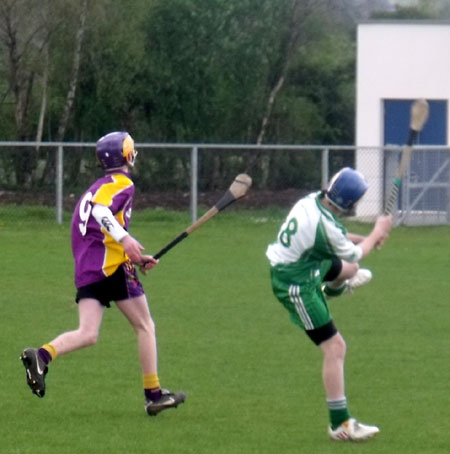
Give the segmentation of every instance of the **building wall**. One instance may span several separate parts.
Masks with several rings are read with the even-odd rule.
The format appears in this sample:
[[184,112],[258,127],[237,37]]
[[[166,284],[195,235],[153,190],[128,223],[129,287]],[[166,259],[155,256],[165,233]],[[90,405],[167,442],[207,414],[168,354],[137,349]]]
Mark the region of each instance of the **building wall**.
[[[420,98],[443,100],[450,100],[450,23],[430,21],[374,21],[359,24],[357,32],[356,126],[356,135],[355,142],[358,147],[383,146],[384,135],[383,126],[383,100],[410,100]],[[383,162],[381,152],[374,152],[369,161],[366,154],[357,156],[357,168],[365,174],[369,181],[370,187],[360,204],[359,211],[366,213],[378,214],[382,211],[383,197]],[[404,132],[406,142],[408,131]],[[447,146],[449,140],[447,133]]]

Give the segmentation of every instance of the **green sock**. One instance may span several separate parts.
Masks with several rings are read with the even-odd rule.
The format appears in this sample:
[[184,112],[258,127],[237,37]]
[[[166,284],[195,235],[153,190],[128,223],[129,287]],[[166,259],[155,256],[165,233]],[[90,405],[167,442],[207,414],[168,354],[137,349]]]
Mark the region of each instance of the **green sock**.
[[347,402],[345,397],[338,400],[333,401],[327,400],[327,404],[329,409],[329,413],[331,426],[333,430],[346,421],[350,418],[350,414],[347,408]]
[[348,284],[344,284],[340,287],[336,288],[331,288],[328,283],[327,283],[323,285],[322,289],[326,296],[331,297],[336,297],[342,295],[342,294],[345,290]]

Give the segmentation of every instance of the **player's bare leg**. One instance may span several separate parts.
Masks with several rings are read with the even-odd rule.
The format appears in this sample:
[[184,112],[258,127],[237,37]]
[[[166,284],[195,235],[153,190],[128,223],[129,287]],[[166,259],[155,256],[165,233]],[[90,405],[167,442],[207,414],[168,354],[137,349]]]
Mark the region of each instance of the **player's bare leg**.
[[[347,403],[345,395],[344,372],[344,364],[346,349],[346,345],[344,340],[339,332],[331,338],[325,341],[320,344],[324,356],[323,363],[323,379],[330,415],[332,422],[328,429],[329,436],[332,440],[341,441],[360,441],[368,439],[376,435],[379,431],[378,427],[360,423],[355,418],[351,418],[347,408]],[[334,420],[337,424],[332,424]]]
[[136,334],[138,343],[139,358],[143,374],[152,374],[157,372],[157,349],[155,331],[155,326],[150,314],[145,294],[138,297],[117,302],[117,306],[130,322]]
[[153,416],[168,408],[176,408],[179,404],[184,402],[186,395],[182,392],[177,392],[173,393],[165,389],[161,389],[157,372],[157,349],[155,331],[155,326],[150,314],[145,294],[138,297],[117,302],[118,307],[130,322],[137,336],[139,356],[143,374],[144,390],[146,400],[145,407],[148,414]]
[[78,302],[79,322],[79,327],[75,330],[66,332],[60,335],[49,343],[55,348],[58,356],[66,354],[76,350],[96,344],[99,336],[99,330],[101,325],[103,314],[105,308],[95,299],[85,298],[87,299],[82,299]]
[[371,270],[360,268],[358,263],[350,263],[342,260],[342,268],[337,278],[323,285],[323,290],[328,297],[338,296],[345,292],[352,293],[355,288],[364,285],[370,281],[372,277]]
[[65,354],[70,352],[96,343],[104,309],[97,300],[91,299],[83,299],[78,303],[79,317],[79,329],[62,334],[52,341],[39,349],[35,348],[26,348],[22,353],[20,357],[26,370],[27,383],[31,389],[33,393],[39,397],[44,397],[46,390],[45,377],[48,371],[48,363],[57,356]]
[[335,289],[341,288],[348,280],[354,277],[357,273],[359,269],[359,263],[350,263],[342,260],[342,268],[337,278],[327,284],[330,288]]
[[320,344],[323,354],[323,364],[322,371],[323,381],[326,393],[327,400],[335,400],[343,398],[345,396],[344,375],[344,362],[346,351],[346,345],[344,340],[340,333],[334,334],[334,336]]

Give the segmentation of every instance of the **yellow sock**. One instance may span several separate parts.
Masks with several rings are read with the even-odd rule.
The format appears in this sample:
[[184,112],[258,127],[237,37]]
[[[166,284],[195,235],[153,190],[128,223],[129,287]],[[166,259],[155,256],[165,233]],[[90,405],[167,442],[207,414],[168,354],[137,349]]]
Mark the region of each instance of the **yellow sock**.
[[44,344],[41,348],[45,349],[50,355],[53,361],[58,355],[57,352],[53,345],[49,344]]
[[144,389],[156,389],[160,388],[159,378],[157,373],[153,373],[151,374],[144,374],[143,377],[143,385]]

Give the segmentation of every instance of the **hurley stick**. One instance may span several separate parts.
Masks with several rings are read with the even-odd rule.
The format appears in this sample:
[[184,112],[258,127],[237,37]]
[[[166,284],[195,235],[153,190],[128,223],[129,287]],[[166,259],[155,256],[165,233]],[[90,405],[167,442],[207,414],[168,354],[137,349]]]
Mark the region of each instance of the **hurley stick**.
[[246,174],[239,174],[234,180],[230,187],[215,205],[211,208],[202,216],[179,235],[153,256],[156,260],[161,257],[176,245],[218,213],[237,200],[245,196],[251,186],[252,180],[250,176]]
[[412,152],[413,144],[428,118],[429,110],[428,102],[424,99],[418,99],[412,104],[411,111],[409,134],[407,142],[403,149],[400,163],[397,170],[390,194],[385,207],[384,215],[391,214],[397,201],[398,195],[404,174],[408,165]]

